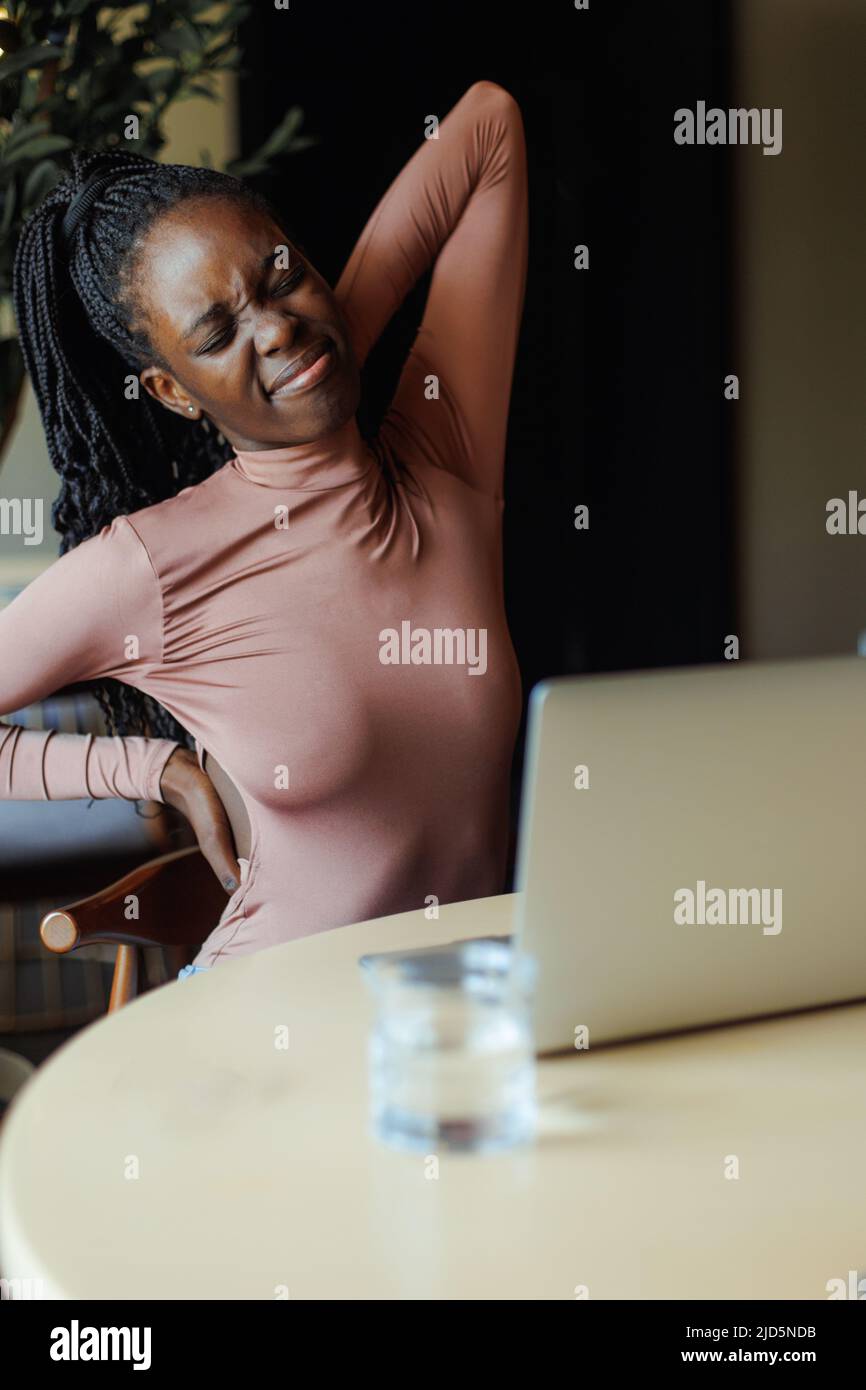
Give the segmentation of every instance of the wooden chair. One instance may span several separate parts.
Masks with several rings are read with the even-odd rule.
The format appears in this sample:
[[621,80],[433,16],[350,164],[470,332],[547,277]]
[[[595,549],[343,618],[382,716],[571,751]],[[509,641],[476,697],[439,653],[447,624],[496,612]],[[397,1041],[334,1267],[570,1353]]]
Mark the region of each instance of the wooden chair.
[[[48,950],[61,955],[92,944],[118,944],[108,1011],[115,1011],[138,996],[142,948],[158,946],[164,948],[167,966],[176,972],[185,965],[216,924],[225,909],[227,896],[200,850],[195,846],[163,855],[140,866],[98,893],[46,914],[40,924],[40,938]],[[137,899],[137,917],[130,919],[127,915],[130,897]]]

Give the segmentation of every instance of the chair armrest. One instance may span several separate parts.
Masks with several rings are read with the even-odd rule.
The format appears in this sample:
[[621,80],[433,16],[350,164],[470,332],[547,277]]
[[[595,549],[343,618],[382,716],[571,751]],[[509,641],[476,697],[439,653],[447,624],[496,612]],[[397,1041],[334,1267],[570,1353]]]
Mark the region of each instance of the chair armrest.
[[[47,949],[59,955],[90,944],[107,943],[134,946],[199,946],[217,923],[229,899],[198,847],[194,847],[165,854],[140,866],[100,892],[45,915],[40,924],[40,938]],[[137,900],[137,917],[129,918],[130,899]]]

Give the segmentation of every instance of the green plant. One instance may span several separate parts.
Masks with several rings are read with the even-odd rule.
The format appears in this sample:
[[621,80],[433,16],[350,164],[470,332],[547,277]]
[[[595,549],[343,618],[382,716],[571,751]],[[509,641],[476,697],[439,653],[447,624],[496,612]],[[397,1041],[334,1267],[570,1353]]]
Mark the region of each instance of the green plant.
[[[11,277],[21,225],[69,167],[69,154],[75,146],[109,150],[120,146],[155,158],[167,140],[162,125],[170,105],[195,96],[218,101],[214,74],[229,69],[244,75],[236,30],[252,6],[208,0],[155,0],[133,5],[106,5],[97,0],[31,0],[0,5],[0,348],[0,457],[15,424],[25,373],[11,307]],[[249,159],[226,162],[225,171],[240,177],[266,172],[274,159],[316,143],[313,136],[299,134],[304,115],[292,106],[262,146]],[[201,151],[201,163],[210,164],[208,151]]]

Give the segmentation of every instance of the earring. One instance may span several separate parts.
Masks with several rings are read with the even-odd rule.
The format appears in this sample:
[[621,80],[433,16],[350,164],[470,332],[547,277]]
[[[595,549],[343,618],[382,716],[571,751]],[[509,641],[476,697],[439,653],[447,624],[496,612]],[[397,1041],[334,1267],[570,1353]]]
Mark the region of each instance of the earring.
[[194,408],[193,404],[188,406],[188,411],[190,412],[194,412]]

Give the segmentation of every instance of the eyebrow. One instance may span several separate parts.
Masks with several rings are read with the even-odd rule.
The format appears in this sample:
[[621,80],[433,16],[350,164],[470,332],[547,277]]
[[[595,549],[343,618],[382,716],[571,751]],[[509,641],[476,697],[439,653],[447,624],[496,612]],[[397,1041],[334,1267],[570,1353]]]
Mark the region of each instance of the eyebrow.
[[[226,313],[230,312],[230,306],[225,300],[219,300],[212,303],[203,313],[199,315],[182,336],[182,341],[186,341],[197,333],[199,329]],[[259,264],[260,279],[263,273],[271,267],[277,258],[279,251],[275,250],[263,257]]]

